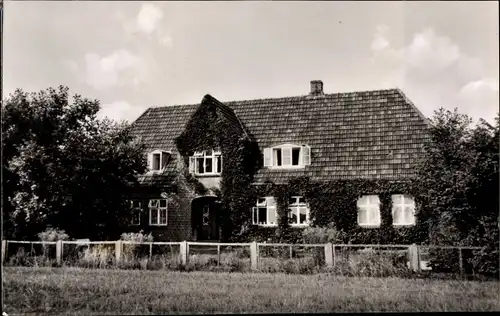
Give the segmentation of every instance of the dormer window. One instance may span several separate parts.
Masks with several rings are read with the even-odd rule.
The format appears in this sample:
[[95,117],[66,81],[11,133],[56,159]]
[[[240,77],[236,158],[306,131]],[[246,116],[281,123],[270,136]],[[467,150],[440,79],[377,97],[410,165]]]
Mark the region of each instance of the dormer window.
[[170,153],[165,151],[160,150],[156,150],[151,152],[148,154],[148,167],[150,171],[160,171],[164,170],[168,162],[169,156],[170,158]]
[[264,149],[264,166],[271,168],[298,168],[306,166],[311,164],[311,152],[310,147],[306,145],[301,145],[285,144],[282,145]]
[[220,175],[222,171],[222,156],[220,150],[211,150],[207,151],[202,151],[196,152],[190,157],[189,162],[189,169],[190,173],[197,175]]

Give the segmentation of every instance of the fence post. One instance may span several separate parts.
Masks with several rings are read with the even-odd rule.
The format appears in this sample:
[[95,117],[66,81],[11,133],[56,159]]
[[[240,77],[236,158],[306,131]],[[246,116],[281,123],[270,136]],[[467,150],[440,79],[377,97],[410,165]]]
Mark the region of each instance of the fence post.
[[2,264],[5,260],[6,262],[6,257],[8,252],[7,251],[8,244],[7,240],[2,240],[1,252],[1,256]]
[[188,252],[188,248],[187,241],[182,241],[184,242],[180,242],[180,260],[183,265],[187,264]]
[[258,268],[258,248],[257,241],[256,243],[255,241],[250,244],[251,260],[251,269],[253,270],[257,270]]
[[336,265],[336,251],[335,246],[333,243],[332,247],[333,263],[334,268]]
[[217,247],[218,258],[217,261],[217,266],[221,265],[220,264],[221,257],[220,244],[218,244]]
[[463,276],[464,273],[463,268],[463,261],[462,252],[462,248],[459,247],[458,249],[459,255],[459,262],[460,276]]
[[62,240],[58,240],[56,243],[56,261],[58,265],[60,265],[62,261],[63,251],[63,244]]
[[333,247],[332,248],[332,243],[328,243],[324,245],[325,261],[326,265],[328,268],[332,268],[333,266],[333,255],[332,251]]
[[418,246],[415,244],[413,244],[408,247],[408,256],[410,265],[410,269],[416,272],[420,271],[420,262]]
[[123,244],[121,240],[119,240],[115,242],[115,256],[116,262],[119,262],[121,260],[121,256],[123,248]]

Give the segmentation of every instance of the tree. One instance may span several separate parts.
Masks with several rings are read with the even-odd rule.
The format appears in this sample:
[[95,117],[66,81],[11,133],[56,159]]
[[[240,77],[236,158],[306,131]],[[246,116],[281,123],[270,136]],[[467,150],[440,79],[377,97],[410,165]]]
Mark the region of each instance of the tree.
[[496,265],[498,274],[498,243],[499,171],[498,167],[499,139],[499,119],[497,115],[495,127],[482,120],[474,126],[468,116],[458,113],[456,109],[452,112],[441,109],[436,111],[430,125],[430,139],[426,146],[425,158],[420,162],[414,183],[414,188],[421,203],[421,209],[418,216],[428,233],[428,243],[435,244],[469,245],[487,247],[491,258],[495,258],[496,262],[489,261],[490,267]]
[[100,108],[99,102],[75,95],[71,104],[69,101],[68,88],[62,86],[57,89],[50,88],[36,93],[28,93],[18,90],[5,101],[2,110],[2,148],[3,196],[5,232],[12,237],[21,238],[32,238],[49,226],[66,230],[71,237],[105,238],[119,235],[121,228],[125,224],[129,214],[127,201],[137,184],[137,175],[144,172],[146,168],[142,144],[132,136],[129,124],[97,119],[96,115]]

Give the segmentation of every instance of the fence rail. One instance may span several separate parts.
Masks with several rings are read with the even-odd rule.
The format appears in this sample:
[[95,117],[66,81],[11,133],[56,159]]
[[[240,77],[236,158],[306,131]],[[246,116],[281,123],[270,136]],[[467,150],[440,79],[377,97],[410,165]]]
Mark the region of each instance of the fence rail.
[[88,246],[97,245],[112,245],[114,248],[114,258],[118,262],[124,257],[124,245],[140,245],[149,246],[149,259],[153,254],[153,246],[170,246],[170,252],[174,254],[172,246],[176,246],[179,250],[176,254],[181,264],[187,264],[189,260],[190,255],[194,254],[196,248],[217,247],[217,264],[220,264],[222,248],[237,247],[242,247],[247,249],[250,254],[250,266],[252,270],[257,270],[261,259],[265,259],[264,253],[272,252],[272,248],[283,248],[286,258],[291,259],[298,256],[300,252],[308,249],[316,249],[316,254],[320,256],[324,265],[329,268],[334,268],[337,264],[343,255],[344,248],[351,248],[355,249],[364,248],[365,250],[357,250],[361,253],[366,250],[370,251],[375,249],[382,253],[393,253],[397,252],[401,254],[406,253],[407,264],[410,269],[417,272],[423,270],[422,262],[426,262],[420,257],[426,252],[437,249],[455,251],[458,256],[459,271],[462,276],[464,272],[463,257],[463,250],[478,250],[482,247],[450,246],[428,245],[396,245],[374,244],[299,244],[259,243],[255,242],[247,243],[190,242],[185,241],[181,242],[159,242],[115,241],[91,241],[87,240],[65,241],[26,241],[2,240],[2,246],[1,250],[2,262],[7,261],[9,245],[19,244],[22,245],[30,245],[32,254],[34,245],[41,245],[45,249],[48,245],[52,246],[55,245],[55,257],[57,264],[61,264],[63,260],[64,245]]

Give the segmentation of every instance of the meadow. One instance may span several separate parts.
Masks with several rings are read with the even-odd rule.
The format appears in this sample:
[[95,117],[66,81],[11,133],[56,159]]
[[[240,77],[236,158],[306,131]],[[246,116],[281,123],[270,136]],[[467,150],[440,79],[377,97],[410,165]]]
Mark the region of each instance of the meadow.
[[37,267],[3,267],[3,310],[10,315],[23,314],[71,314],[76,315],[131,314],[234,313],[299,313],[342,312],[417,312],[440,311],[500,311],[499,283],[457,280],[413,279],[338,276],[327,272],[309,275],[274,273],[254,273],[193,271],[193,272],[137,270]]

